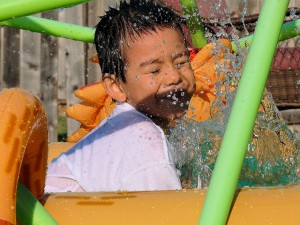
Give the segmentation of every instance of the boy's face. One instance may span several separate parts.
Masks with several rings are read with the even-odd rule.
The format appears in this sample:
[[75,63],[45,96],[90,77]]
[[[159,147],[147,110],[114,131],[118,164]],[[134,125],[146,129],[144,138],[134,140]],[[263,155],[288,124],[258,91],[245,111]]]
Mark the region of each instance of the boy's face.
[[189,101],[195,90],[195,82],[193,72],[190,65],[189,54],[184,41],[183,35],[177,30],[168,28],[161,29],[157,29],[157,32],[151,31],[151,32],[132,39],[128,38],[129,41],[128,46],[124,45],[123,52],[126,59],[126,82],[121,82],[121,85],[127,97],[126,101],[138,110],[146,115],[166,119],[175,119],[180,117],[184,114],[188,107]]

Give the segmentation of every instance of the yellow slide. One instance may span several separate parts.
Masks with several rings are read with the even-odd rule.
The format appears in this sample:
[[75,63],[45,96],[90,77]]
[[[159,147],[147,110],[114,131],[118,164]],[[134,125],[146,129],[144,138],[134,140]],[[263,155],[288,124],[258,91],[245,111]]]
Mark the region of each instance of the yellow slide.
[[23,182],[28,189],[32,192],[34,196],[38,198],[42,196],[44,192],[45,179],[47,162],[48,146],[48,135],[46,115],[41,103],[37,98],[27,91],[18,88],[6,89],[0,93],[0,182],[0,224],[6,224],[2,221],[7,221],[7,224],[16,224],[16,196],[17,186],[19,179]]
[[[97,193],[65,193],[43,196],[43,191],[47,158],[47,126],[45,113],[39,100],[30,93],[22,89],[14,88],[0,92],[0,122],[1,126],[0,135],[0,178],[1,182],[0,189],[0,225],[16,224],[16,188],[19,178],[40,201],[59,224],[94,224],[117,225],[126,224],[130,225],[165,224],[175,225],[190,224],[197,224],[206,191],[193,189],[176,191],[131,192]],[[300,185],[286,187],[268,188],[244,188],[236,192],[236,197],[227,224],[245,224],[274,224],[300,224]],[[73,143],[50,143],[50,157],[54,157],[61,151],[67,150]]]

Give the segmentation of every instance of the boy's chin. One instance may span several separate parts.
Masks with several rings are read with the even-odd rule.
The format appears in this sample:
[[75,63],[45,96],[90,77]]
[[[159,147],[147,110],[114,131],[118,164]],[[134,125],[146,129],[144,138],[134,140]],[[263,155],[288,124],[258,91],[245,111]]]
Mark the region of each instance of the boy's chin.
[[174,113],[169,114],[167,117],[168,120],[175,120],[180,118],[184,116],[186,112],[186,110],[185,110],[183,111],[182,111]]
[[[162,114],[157,115],[145,114],[147,115],[151,118],[153,118],[151,119],[160,123],[168,123],[172,120],[175,120],[180,118],[184,116],[186,112],[187,111],[183,111],[181,112],[171,113],[162,115]],[[152,116],[149,116],[150,115]]]

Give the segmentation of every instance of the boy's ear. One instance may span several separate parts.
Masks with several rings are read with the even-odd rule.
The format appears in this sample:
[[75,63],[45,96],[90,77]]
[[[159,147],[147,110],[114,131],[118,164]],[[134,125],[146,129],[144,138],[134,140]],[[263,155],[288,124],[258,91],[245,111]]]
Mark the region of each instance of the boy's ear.
[[104,76],[102,83],[103,83],[103,87],[104,87],[108,95],[112,98],[118,102],[125,102],[127,98],[127,97],[122,87],[121,86],[119,81],[117,80],[115,75],[111,75],[109,76]]

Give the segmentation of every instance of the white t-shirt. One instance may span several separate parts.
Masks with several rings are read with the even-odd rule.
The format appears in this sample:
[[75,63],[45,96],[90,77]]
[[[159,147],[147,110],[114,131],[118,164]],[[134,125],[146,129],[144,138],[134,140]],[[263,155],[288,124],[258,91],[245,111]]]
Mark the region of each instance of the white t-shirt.
[[46,181],[45,192],[88,191],[86,192],[109,191],[117,191],[121,190],[134,191],[157,190],[168,190],[181,189],[181,185],[178,174],[169,151],[169,145],[161,128],[156,125],[147,117],[125,102],[117,105],[113,113],[86,137],[80,141],[67,152],[62,154],[51,162],[48,167]]

